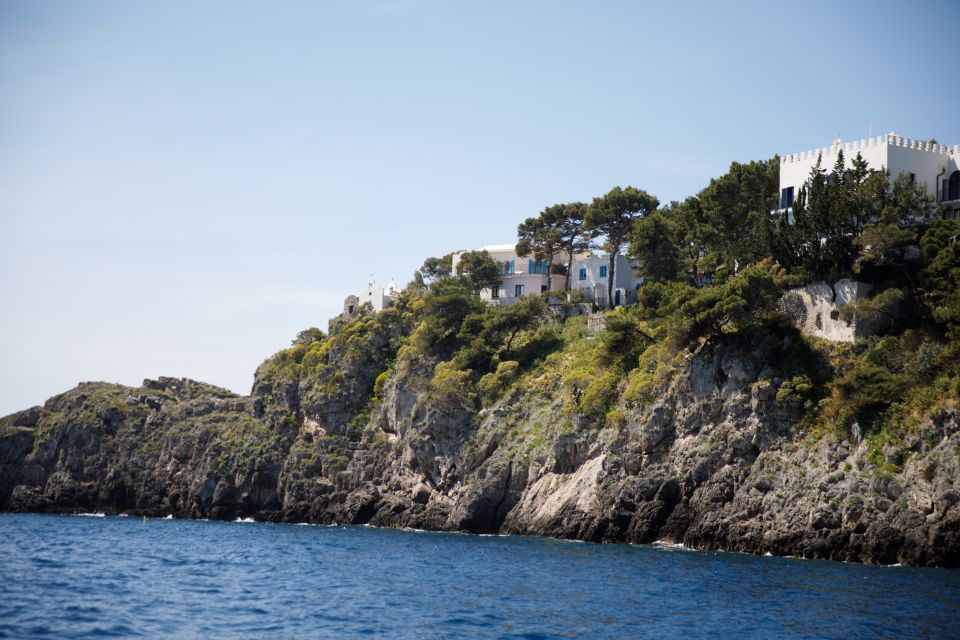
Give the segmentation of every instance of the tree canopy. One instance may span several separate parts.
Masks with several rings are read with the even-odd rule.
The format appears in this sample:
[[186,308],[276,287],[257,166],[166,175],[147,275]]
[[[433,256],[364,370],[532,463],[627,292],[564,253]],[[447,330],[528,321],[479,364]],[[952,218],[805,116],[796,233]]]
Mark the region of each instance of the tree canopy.
[[457,275],[464,276],[475,295],[480,293],[482,289],[498,285],[501,281],[500,265],[494,260],[486,250],[468,251],[461,254],[457,267]]
[[590,244],[583,224],[588,205],[581,202],[566,203],[546,207],[536,218],[528,218],[518,226],[518,242],[516,246],[516,253],[521,256],[533,255],[537,259],[547,260],[551,266],[548,270],[548,291],[551,287],[551,276],[554,270],[552,264],[555,256],[563,252],[567,255],[564,290],[570,290],[570,274],[573,258],[576,253],[586,249]]
[[584,228],[593,238],[604,237],[604,247],[609,254],[607,305],[613,307],[613,287],[615,280],[616,259],[628,241],[635,222],[656,210],[659,205],[658,199],[645,191],[629,186],[625,188],[615,187],[606,194],[593,200],[584,217]]

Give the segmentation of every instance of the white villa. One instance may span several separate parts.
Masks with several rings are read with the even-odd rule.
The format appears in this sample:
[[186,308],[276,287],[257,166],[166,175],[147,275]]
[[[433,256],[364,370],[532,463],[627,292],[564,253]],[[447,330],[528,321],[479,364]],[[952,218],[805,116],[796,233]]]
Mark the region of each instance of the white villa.
[[847,168],[858,153],[867,161],[871,169],[887,168],[892,180],[902,173],[907,173],[915,181],[926,186],[928,193],[946,209],[945,217],[956,217],[960,211],[960,145],[948,146],[901,137],[893,132],[886,135],[845,143],[838,138],[828,147],[782,156],[780,164],[780,209],[790,209],[819,157],[824,170],[830,172],[836,160],[838,152],[842,149]]
[[[504,244],[481,247],[480,251],[487,251],[501,266],[502,279],[500,285],[480,291],[481,299],[493,305],[512,305],[524,295],[547,292],[547,271],[550,267],[545,260],[537,260],[532,257],[521,257],[516,254],[515,245]],[[607,300],[609,255],[603,254],[582,253],[574,256],[570,281],[572,291],[584,291],[586,298],[601,306],[606,306]],[[635,265],[623,255],[618,255],[614,277],[614,307],[634,300],[636,290],[644,280],[636,274]],[[549,290],[560,292],[564,291],[565,275],[553,273]],[[554,257],[553,265],[566,266],[567,254],[561,253]],[[458,265],[463,252],[452,255],[452,270],[456,274]]]

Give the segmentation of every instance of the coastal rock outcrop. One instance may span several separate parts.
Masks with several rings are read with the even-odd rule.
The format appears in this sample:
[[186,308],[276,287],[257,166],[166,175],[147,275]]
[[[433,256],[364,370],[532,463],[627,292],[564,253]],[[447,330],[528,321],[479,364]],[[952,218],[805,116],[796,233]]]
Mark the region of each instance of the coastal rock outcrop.
[[415,366],[400,367],[383,374],[362,349],[387,350],[396,334],[376,334],[359,352],[327,354],[334,366],[310,383],[260,370],[250,398],[187,379],[146,380],[140,388],[88,382],[43,404],[0,419],[0,508],[10,511],[127,513],[160,516],[350,524],[544,535],[603,542],[673,542],[691,547],[877,563],[960,566],[960,420],[955,409],[942,409],[924,419],[905,442],[877,449],[874,443],[832,435],[811,439],[796,431],[796,410],[775,399],[781,381],[757,364],[764,359],[741,348],[717,345],[696,352],[650,403],[618,407],[618,415],[601,426],[569,413],[560,399],[563,389],[548,383],[512,389],[478,413],[438,396],[422,385]]

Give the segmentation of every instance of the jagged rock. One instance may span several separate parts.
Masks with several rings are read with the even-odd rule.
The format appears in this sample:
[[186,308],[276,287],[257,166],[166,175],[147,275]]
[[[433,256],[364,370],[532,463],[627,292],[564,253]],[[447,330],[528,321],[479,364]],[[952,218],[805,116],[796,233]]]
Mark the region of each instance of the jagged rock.
[[[570,417],[551,394],[513,390],[478,415],[435,398],[420,383],[432,365],[415,362],[388,377],[374,406],[365,404],[382,366],[375,359],[341,348],[329,356],[334,364],[311,380],[258,375],[249,398],[183,378],[148,379],[137,389],[87,382],[36,407],[0,419],[0,508],[11,511],[96,511],[188,517],[261,519],[548,535],[599,541],[674,541],[691,547],[887,563],[960,566],[960,424],[955,410],[938,410],[899,446],[889,445],[881,452],[885,463],[903,468],[895,475],[872,464],[861,438],[805,444],[790,431],[797,416],[776,402],[779,379],[741,351],[719,347],[698,352],[647,407],[621,407],[622,425],[601,429],[588,419]],[[385,349],[391,335],[377,335],[364,348]]]

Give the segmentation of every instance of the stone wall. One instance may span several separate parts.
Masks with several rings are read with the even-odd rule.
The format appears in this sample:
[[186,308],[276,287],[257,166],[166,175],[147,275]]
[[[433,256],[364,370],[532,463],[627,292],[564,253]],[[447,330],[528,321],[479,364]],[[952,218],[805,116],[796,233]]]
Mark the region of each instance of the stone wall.
[[803,333],[838,342],[853,342],[856,338],[877,333],[882,327],[858,325],[855,317],[850,323],[840,318],[840,307],[856,303],[860,299],[866,297],[871,285],[849,279],[841,279],[832,285],[825,283],[812,284],[787,291],[780,299],[780,308]]

